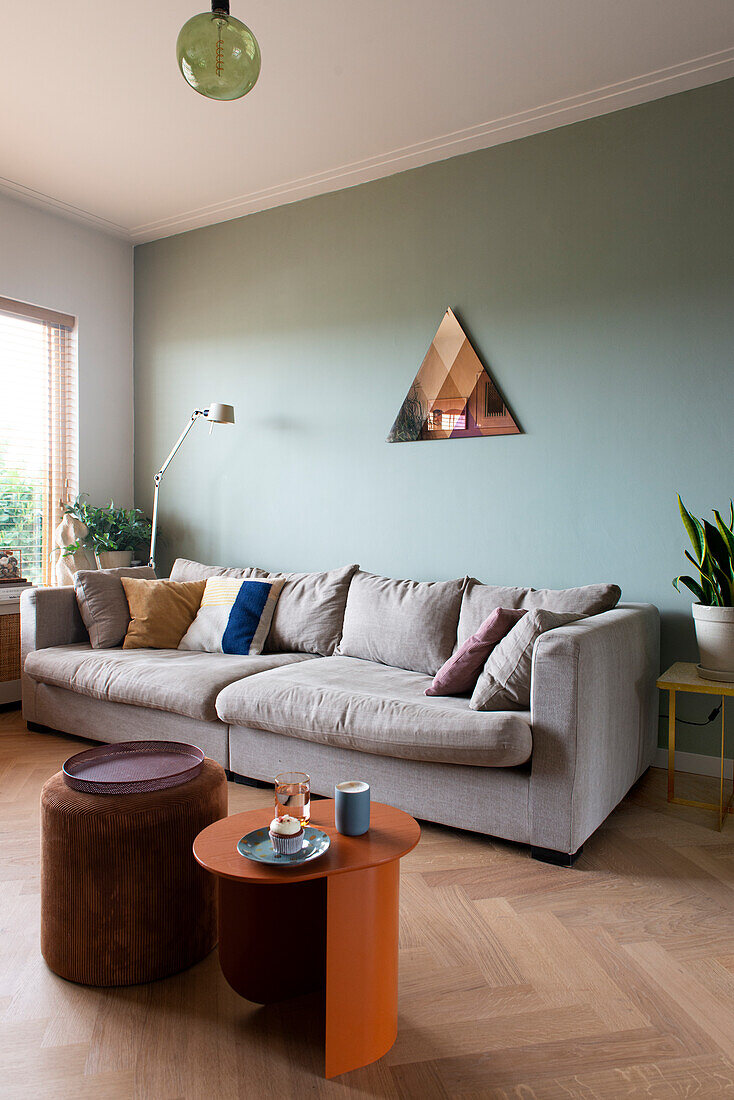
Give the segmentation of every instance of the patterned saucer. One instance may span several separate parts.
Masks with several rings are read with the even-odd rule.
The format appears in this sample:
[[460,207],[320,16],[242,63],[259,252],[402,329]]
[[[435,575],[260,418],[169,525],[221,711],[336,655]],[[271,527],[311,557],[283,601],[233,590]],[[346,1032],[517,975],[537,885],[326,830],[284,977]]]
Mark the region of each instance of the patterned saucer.
[[252,861],[281,866],[299,865],[323,855],[330,847],[330,837],[322,830],[309,826],[304,826],[304,842],[301,851],[291,855],[279,854],[274,851],[267,827],[256,829],[242,837],[236,845],[239,853]]

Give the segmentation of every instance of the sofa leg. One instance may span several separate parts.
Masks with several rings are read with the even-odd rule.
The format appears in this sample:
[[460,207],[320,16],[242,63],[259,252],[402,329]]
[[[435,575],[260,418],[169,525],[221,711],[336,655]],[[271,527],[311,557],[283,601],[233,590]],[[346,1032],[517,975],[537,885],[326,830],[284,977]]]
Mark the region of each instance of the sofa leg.
[[33,722],[27,721],[26,724],[28,731],[40,733],[54,733],[58,732],[47,726]]
[[539,861],[557,866],[570,868],[573,867],[577,859],[583,850],[583,845],[574,853],[569,853],[535,846],[531,846],[531,854],[532,858]]

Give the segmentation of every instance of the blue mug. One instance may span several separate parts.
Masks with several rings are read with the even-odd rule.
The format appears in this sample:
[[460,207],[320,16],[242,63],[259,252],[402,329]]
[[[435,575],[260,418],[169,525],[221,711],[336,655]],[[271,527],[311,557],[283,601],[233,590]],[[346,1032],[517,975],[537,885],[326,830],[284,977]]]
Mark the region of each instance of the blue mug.
[[335,787],[335,824],[338,832],[347,836],[358,836],[367,832],[370,825],[370,787],[367,782],[356,780],[348,780],[338,783]]

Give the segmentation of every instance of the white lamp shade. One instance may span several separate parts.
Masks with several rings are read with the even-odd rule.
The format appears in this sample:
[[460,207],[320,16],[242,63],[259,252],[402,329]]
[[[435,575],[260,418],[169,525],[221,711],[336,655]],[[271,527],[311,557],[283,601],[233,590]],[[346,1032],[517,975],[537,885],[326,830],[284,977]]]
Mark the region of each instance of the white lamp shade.
[[214,423],[231,424],[235,424],[235,411],[233,406],[227,404],[217,403],[211,403],[206,412],[206,419]]

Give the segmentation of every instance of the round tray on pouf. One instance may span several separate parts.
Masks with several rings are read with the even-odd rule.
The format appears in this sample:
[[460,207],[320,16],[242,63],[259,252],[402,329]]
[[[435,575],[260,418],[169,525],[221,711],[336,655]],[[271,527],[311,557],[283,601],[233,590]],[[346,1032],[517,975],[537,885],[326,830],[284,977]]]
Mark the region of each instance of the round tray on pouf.
[[205,758],[201,748],[184,743],[161,741],[138,741],[99,745],[72,756],[64,762],[62,771],[65,782],[70,788],[88,793],[113,795],[142,793],[174,787],[190,781],[200,773]]

